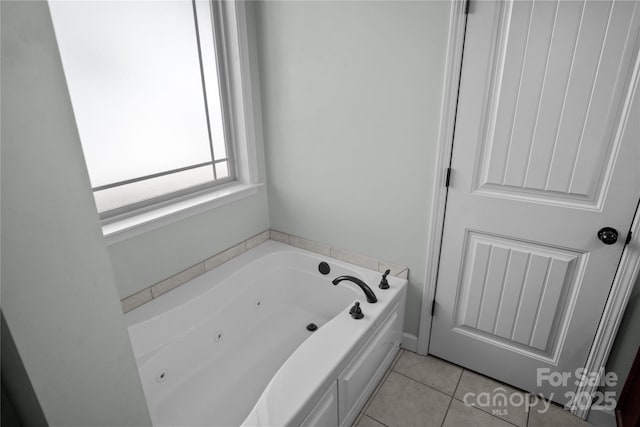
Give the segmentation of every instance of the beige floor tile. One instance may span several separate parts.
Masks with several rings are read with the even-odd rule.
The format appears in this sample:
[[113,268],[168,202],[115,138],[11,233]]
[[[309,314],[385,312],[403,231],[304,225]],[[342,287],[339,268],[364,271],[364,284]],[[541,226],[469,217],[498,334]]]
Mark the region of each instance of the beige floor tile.
[[525,427],[527,423],[526,402],[528,398],[526,394],[518,390],[478,374],[465,370],[462,375],[454,396],[455,398],[473,406],[486,412],[494,415],[520,427]]
[[443,427],[465,427],[469,426],[478,427],[514,427],[509,423],[478,409],[467,406],[460,401],[454,399],[448,411],[444,422]]
[[528,427],[555,427],[559,426],[568,427],[591,427],[591,424],[577,417],[557,406],[552,403],[546,412],[541,412],[545,410],[546,406],[541,403],[530,409],[529,420]]
[[395,364],[405,350],[400,349],[398,353],[394,358],[391,364],[389,369],[385,372],[380,380],[367,400],[361,411],[364,413],[374,399],[379,390],[382,386],[389,375],[392,371],[392,369]]
[[355,418],[351,425],[351,427],[356,427],[360,421],[364,416],[364,413],[361,411]]
[[397,373],[391,372],[367,409],[364,413],[390,427],[433,426],[440,426],[448,407],[451,398],[443,393]]
[[421,356],[409,351],[405,351],[395,365],[394,370],[395,371],[432,387],[449,395],[453,395],[460,377],[462,373],[463,369],[457,366],[437,358],[430,356]]
[[377,421],[366,415],[362,415],[362,416],[359,420],[355,426],[358,427],[386,427],[382,424]]

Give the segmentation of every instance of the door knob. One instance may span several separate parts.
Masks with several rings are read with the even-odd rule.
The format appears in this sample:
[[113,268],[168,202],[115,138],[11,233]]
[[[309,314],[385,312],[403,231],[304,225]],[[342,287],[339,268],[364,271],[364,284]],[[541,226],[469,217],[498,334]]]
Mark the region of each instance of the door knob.
[[605,244],[610,245],[616,243],[618,238],[618,234],[617,230],[611,227],[604,227],[598,231],[597,235],[600,240]]

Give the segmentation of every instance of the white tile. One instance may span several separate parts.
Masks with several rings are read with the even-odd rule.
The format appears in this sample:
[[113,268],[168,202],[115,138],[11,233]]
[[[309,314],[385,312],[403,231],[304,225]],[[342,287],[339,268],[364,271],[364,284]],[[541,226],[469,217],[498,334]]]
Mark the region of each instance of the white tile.
[[151,291],[154,298],[155,298],[171,290],[204,273],[205,271],[204,263],[199,263],[175,275],[156,284],[151,287]]
[[152,299],[152,294],[150,288],[147,288],[122,300],[121,301],[123,312],[124,314],[144,304]]
[[406,269],[402,271],[396,275],[395,276],[401,279],[409,280],[408,279],[409,270],[407,267]]
[[462,402],[454,399],[451,404],[442,427],[458,427],[463,426],[486,427],[513,427],[511,424],[482,411],[466,405]]
[[[474,405],[476,408],[495,415],[513,424],[523,427],[527,424],[526,404],[519,402],[524,402],[527,397],[523,392],[519,390],[478,374],[465,370],[462,375],[455,393],[455,398],[464,402]],[[491,402],[503,403],[504,399],[498,399],[497,396],[505,396],[506,401],[506,405],[490,405],[481,397],[488,394],[491,398]]]
[[451,397],[425,385],[391,371],[369,406],[365,411],[366,415],[388,426],[439,426],[444,419]]
[[269,230],[267,230],[254,236],[246,240],[246,249],[249,250],[255,247],[268,240],[269,240]]
[[325,244],[309,240],[294,236],[290,236],[290,245],[303,249],[326,256],[331,256],[331,250],[330,246]]
[[153,285],[149,288],[151,291],[154,298],[159,296],[173,289],[178,286],[174,284],[173,277],[170,277],[166,279]]
[[400,348],[398,352],[395,356],[390,366],[389,370],[393,370],[393,369],[397,364],[399,360],[403,355],[406,350],[402,348]]
[[400,349],[394,358],[389,368],[383,375],[376,386],[363,407],[361,412],[364,413],[376,396],[376,395],[392,371],[393,367],[404,351],[403,349]]
[[453,395],[463,370],[461,367],[431,356],[422,356],[409,351],[405,351],[394,367],[395,371],[449,395]]
[[274,230],[270,230],[270,239],[276,241],[287,244],[291,243],[290,242],[290,237],[288,234],[284,233]]
[[389,275],[397,277],[404,271],[407,270],[407,267],[403,266],[393,263],[385,261],[380,261],[378,270],[380,273],[384,273],[388,268],[390,271]]
[[355,426],[358,427],[385,427],[385,425],[381,423],[366,415],[362,414],[361,417],[356,420]]
[[205,273],[204,263],[201,262],[173,276],[174,283],[178,286],[183,284]]
[[166,279],[153,285],[149,288],[151,291],[154,298],[159,296],[173,289],[180,285],[176,285],[172,276]]
[[353,253],[345,250],[335,248],[331,247],[331,257],[353,264],[376,271],[378,270],[378,260],[367,256]]
[[243,242],[218,254],[204,261],[204,265],[206,272],[225,263],[243,253],[246,252],[246,242]]
[[544,403],[540,402],[529,410],[529,416],[528,427],[553,427],[557,426],[570,427],[589,427],[593,425],[573,415],[569,412],[560,407],[559,407],[546,401]]

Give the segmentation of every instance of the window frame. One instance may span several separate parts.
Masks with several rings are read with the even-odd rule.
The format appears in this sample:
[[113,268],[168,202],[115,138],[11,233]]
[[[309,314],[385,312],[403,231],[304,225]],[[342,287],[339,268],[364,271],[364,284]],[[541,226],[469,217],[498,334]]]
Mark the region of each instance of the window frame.
[[108,244],[112,244],[210,209],[218,207],[255,194],[261,186],[257,162],[256,135],[256,121],[261,115],[258,93],[254,93],[255,69],[257,65],[251,55],[246,6],[243,1],[205,0],[210,3],[218,76],[223,123],[229,168],[229,178],[191,187],[100,213],[103,232]]
[[250,45],[247,21],[247,13],[246,6],[244,1],[211,0],[212,10],[216,7],[218,12],[213,14],[214,24],[214,31],[222,33],[216,35],[215,39],[224,53],[218,56],[219,60],[225,63],[217,65],[224,75],[220,83],[221,90],[224,94],[222,103],[227,112],[227,126],[232,143],[230,148],[235,161],[235,176],[237,181],[246,184],[258,184],[258,173],[256,147],[256,121],[261,115],[259,91],[257,85],[254,93],[253,83],[258,81],[257,74],[257,65],[250,55]]
[[[230,68],[235,61],[234,54],[240,56],[242,52],[240,33],[228,34],[233,29],[238,29],[238,11],[231,2],[199,0],[191,0],[195,31],[202,90],[202,97],[205,113],[211,160],[200,163],[93,187],[91,191],[96,192],[129,185],[155,178],[207,166],[211,166],[214,179],[205,183],[188,187],[100,212],[99,216],[101,220],[108,221],[114,218],[120,218],[143,211],[203,190],[210,189],[238,180],[236,172],[238,168],[236,150],[238,130],[234,128],[235,117],[234,104],[244,104],[243,100],[234,95],[235,86],[242,85],[242,76],[233,76],[239,72]],[[210,109],[210,102],[219,102],[226,152],[226,158],[216,159],[213,148]],[[214,52],[206,55],[213,55],[215,62],[215,76],[207,75],[207,68],[204,64],[202,46],[202,37],[213,37]],[[209,99],[207,85],[213,77],[217,79],[220,92],[220,100]],[[228,169],[228,177],[217,179],[216,164],[226,162]],[[199,14],[209,12],[212,28],[204,29],[201,25]]]

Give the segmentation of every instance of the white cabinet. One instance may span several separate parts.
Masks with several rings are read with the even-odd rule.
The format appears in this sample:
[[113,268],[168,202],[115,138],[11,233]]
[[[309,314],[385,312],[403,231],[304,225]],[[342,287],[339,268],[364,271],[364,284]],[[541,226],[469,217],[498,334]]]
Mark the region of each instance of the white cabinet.
[[388,368],[398,350],[401,337],[400,322],[398,311],[394,310],[370,340],[356,356],[338,378],[339,414],[339,426],[350,425],[353,421],[380,379]]
[[300,425],[306,427],[316,426],[321,427],[346,427],[351,425],[373,390],[391,364],[399,348],[402,331],[402,311],[397,304],[395,307],[362,348],[347,365]]
[[338,411],[337,388],[335,381],[330,388],[320,400],[301,424],[301,427],[313,427],[311,426],[323,427],[338,426]]

